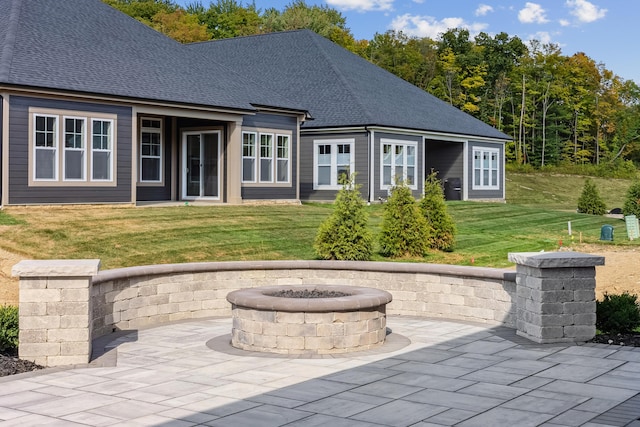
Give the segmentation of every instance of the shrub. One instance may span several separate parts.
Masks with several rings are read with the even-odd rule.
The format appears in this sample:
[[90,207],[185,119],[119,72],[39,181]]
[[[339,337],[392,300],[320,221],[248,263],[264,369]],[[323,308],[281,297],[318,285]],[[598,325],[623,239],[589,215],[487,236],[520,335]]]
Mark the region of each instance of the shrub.
[[596,327],[601,331],[607,333],[625,333],[630,332],[640,326],[640,308],[637,301],[637,295],[632,295],[626,292],[618,295],[609,295],[605,293],[603,300],[596,302]]
[[424,217],[431,228],[429,238],[429,246],[433,249],[448,251],[452,250],[454,244],[456,229],[455,224],[451,216],[449,215],[445,201],[443,189],[440,181],[437,177],[437,172],[432,170],[425,181],[424,190],[424,196],[420,202],[420,208]]
[[635,215],[640,219],[640,180],[635,180],[628,189],[627,193],[623,207],[623,213],[625,216],[630,215]]
[[0,307],[0,351],[4,352],[17,349],[18,345],[19,322],[18,307],[5,305],[5,306]]
[[604,215],[606,212],[606,207],[604,202],[599,194],[594,182],[591,179],[587,178],[584,185],[583,190],[578,201],[578,212],[594,215]]
[[424,256],[428,249],[429,227],[417,204],[410,190],[405,184],[394,186],[384,207],[384,211],[380,238],[381,254],[390,257],[415,256]]
[[343,188],[337,193],[333,212],[319,227],[314,243],[314,247],[318,256],[324,259],[347,260],[369,260],[373,250],[373,236],[367,226],[369,216],[365,210],[365,205],[359,190],[360,186],[355,184],[355,173],[348,178],[344,178],[342,182]]

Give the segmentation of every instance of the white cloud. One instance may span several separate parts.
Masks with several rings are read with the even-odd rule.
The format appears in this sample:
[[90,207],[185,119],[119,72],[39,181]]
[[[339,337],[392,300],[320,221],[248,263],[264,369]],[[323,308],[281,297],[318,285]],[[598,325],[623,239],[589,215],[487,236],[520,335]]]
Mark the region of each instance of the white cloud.
[[412,0],[413,2],[419,4],[423,4],[424,2],[424,0]]
[[552,39],[552,37],[550,33],[545,31],[542,31],[538,32],[534,33],[536,34],[529,35],[528,40],[530,43],[532,40],[536,40],[542,43],[542,44],[546,44],[551,43]]
[[470,35],[473,36],[487,28],[487,24],[483,23],[466,23],[463,18],[456,17],[446,18],[439,20],[429,16],[424,16],[405,14],[396,17],[390,24],[390,29],[401,31],[407,35],[418,37],[428,37],[434,39],[443,33],[450,29],[459,28],[463,28],[469,30]]
[[568,20],[564,19],[560,19],[559,22],[561,26],[565,27],[570,26],[570,22]]
[[392,10],[393,0],[327,0],[328,5],[344,11],[353,10],[361,12],[374,11],[379,11]]
[[571,9],[570,13],[574,16],[581,22],[586,23],[593,22],[604,17],[606,15],[607,9],[600,8],[592,3],[586,0],[567,0],[565,5]]
[[493,7],[489,5],[484,4],[480,4],[476,10],[475,13],[476,16],[485,16],[486,14],[494,11]]
[[536,23],[540,24],[548,22],[548,20],[546,17],[546,12],[540,5],[535,3],[527,2],[524,8],[519,11],[518,16],[519,21],[523,23]]

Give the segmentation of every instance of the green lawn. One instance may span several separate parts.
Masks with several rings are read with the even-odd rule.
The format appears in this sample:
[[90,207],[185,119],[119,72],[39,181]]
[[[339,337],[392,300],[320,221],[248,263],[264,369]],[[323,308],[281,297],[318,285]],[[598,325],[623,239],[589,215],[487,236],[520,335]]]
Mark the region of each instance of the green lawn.
[[[331,204],[306,204],[299,206],[268,205],[252,206],[189,206],[136,208],[128,207],[47,207],[9,208],[0,213],[0,248],[36,259],[75,258],[100,258],[105,269],[146,264],[234,260],[314,259],[313,242],[318,225],[331,213]],[[561,239],[565,246],[573,244],[567,233],[567,221],[571,221],[574,237],[573,243],[577,243],[581,232],[584,243],[598,243],[601,225],[609,223],[615,226],[616,244],[637,244],[626,240],[624,222],[617,220],[550,209],[540,205],[534,206],[494,203],[452,202],[448,206],[458,228],[456,249],[449,253],[433,253],[423,259],[402,259],[408,262],[430,262],[501,267],[510,265],[506,257],[509,252],[556,250]],[[383,207],[377,203],[367,208],[370,214],[370,225],[375,235],[379,234]],[[374,260],[385,260],[381,256],[375,255]]]

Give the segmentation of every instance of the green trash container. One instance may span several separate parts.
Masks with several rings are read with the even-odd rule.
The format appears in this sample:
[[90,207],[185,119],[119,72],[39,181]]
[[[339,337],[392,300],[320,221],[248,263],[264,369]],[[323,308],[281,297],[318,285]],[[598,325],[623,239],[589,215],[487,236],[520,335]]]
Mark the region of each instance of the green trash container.
[[605,241],[613,241],[614,239],[614,231],[613,226],[606,224],[601,227],[601,231],[600,240]]

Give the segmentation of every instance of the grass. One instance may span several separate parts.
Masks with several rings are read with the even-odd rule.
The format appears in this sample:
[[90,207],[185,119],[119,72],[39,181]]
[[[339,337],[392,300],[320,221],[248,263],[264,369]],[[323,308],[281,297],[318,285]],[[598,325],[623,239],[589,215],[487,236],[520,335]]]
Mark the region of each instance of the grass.
[[[300,206],[265,205],[255,206],[186,206],[146,208],[118,207],[44,207],[10,208],[0,213],[2,237],[0,248],[34,259],[100,258],[104,269],[149,264],[236,260],[314,259],[313,241],[319,224],[331,213],[332,204],[305,204]],[[578,241],[581,232],[584,243],[598,243],[601,225],[615,221],[616,244],[637,244],[624,239],[625,228],[622,221],[570,212],[568,203],[563,203],[564,210],[552,210],[540,205],[466,202],[450,202],[448,207],[458,227],[457,242],[454,252],[434,252],[425,258],[401,259],[406,262],[428,262],[501,267],[510,265],[506,257],[509,252],[556,250],[561,242],[567,246]],[[372,231],[377,236],[382,221],[383,205],[368,206]],[[574,241],[567,235],[567,220],[572,222]],[[376,254],[373,260],[388,260]]]

